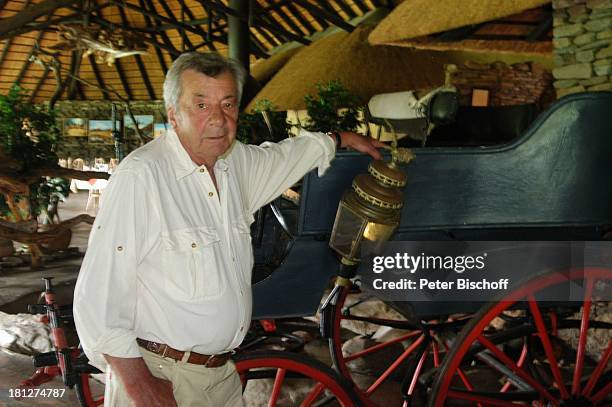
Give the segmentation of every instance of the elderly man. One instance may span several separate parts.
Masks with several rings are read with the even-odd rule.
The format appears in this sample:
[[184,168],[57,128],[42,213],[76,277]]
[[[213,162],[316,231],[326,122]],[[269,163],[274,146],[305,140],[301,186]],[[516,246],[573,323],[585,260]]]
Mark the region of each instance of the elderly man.
[[255,211],[279,195],[313,168],[318,167],[320,175],[327,168],[334,155],[336,142],[379,158],[378,142],[347,131],[339,135],[302,132],[300,136],[274,144],[259,146],[245,145],[235,140],[239,105],[245,72],[237,63],[215,54],[188,53],[179,57],[168,72],[164,86],[164,97],[168,118],[173,130],[130,154],[112,176],[90,236],[89,245],[75,289],[74,316],[82,345],[92,363],[107,370],[105,405],[122,406],[243,406],[239,377],[228,355],[241,343],[249,326],[251,314],[251,272],[253,260],[249,229]]

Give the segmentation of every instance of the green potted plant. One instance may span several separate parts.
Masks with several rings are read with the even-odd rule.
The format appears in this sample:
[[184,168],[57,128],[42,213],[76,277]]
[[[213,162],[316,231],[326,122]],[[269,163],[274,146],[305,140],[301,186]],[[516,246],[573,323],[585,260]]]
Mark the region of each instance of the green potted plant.
[[254,107],[252,112],[242,112],[239,116],[237,138],[244,143],[255,144],[260,144],[266,141],[279,141],[288,137],[290,127],[286,119],[286,112],[278,111],[275,105],[270,101],[266,99],[262,99],[257,102]]
[[304,128],[311,131],[327,132],[332,131],[357,131],[358,127],[362,124],[359,118],[362,107],[357,97],[352,94],[344,87],[340,81],[335,80],[324,83],[319,82],[316,86],[317,90],[317,95],[306,95],[304,99],[306,103],[308,118],[304,124]]

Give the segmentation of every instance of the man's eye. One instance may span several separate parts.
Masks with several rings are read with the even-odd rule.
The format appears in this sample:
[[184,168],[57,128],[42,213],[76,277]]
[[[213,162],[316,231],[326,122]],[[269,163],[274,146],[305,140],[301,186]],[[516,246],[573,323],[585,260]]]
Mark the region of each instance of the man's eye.
[[224,106],[226,109],[232,109],[234,106],[234,104],[229,102],[227,103],[225,103]]
[[208,106],[204,103],[198,103],[197,105],[198,109],[202,110],[206,110]]

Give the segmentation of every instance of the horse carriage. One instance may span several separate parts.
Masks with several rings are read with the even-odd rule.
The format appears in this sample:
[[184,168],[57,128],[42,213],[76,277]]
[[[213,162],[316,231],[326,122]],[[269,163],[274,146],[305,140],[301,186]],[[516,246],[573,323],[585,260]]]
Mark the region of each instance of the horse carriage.
[[[381,318],[361,315],[357,308],[374,297],[359,296],[359,274],[338,276],[338,258],[328,245],[341,196],[357,174],[366,172],[370,158],[353,152],[339,151],[329,171],[321,179],[313,172],[304,177],[299,188],[299,200],[278,199],[258,214],[251,234],[255,253],[253,319],[260,320],[313,316],[320,310],[321,334],[328,340],[333,368],[293,352],[246,352],[235,359],[244,384],[264,379],[271,383],[267,405],[318,405],[379,406],[376,396],[386,382],[395,381],[405,405],[552,406],[611,405],[612,397],[610,285],[612,281],[612,256],[606,249],[594,262],[566,270],[525,268],[516,272],[525,278],[515,289],[490,302],[391,302],[396,318]],[[494,146],[420,147],[413,150],[416,159],[402,169],[408,176],[400,222],[392,241],[547,241],[551,244],[572,241],[602,241],[610,238],[612,219],[612,92],[578,94],[562,98],[545,111],[517,139]],[[376,327],[393,328],[394,336],[374,341],[354,354],[343,349],[345,324],[357,321]],[[355,378],[349,366],[360,359],[397,350],[401,350],[369,382]],[[570,282],[583,286],[581,301],[563,302],[538,302],[539,294]],[[309,380],[311,385],[301,401],[283,398],[284,386]],[[320,308],[321,300],[334,277],[336,282]],[[78,371],[81,390],[89,371]],[[88,396],[86,405],[95,405],[96,399]]]

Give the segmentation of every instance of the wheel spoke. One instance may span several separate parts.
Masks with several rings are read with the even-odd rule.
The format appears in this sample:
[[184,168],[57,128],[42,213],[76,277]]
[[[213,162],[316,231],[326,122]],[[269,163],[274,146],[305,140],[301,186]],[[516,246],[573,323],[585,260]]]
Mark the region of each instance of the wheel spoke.
[[529,307],[532,313],[537,330],[549,363],[550,368],[558,388],[561,394],[562,398],[566,399],[570,397],[564,384],[559,367],[558,363],[553,351],[551,342],[549,337],[536,300],[533,294],[529,294],[528,297]]
[[[457,373],[465,386],[467,390],[472,391],[474,390],[474,388],[467,376],[459,366],[457,369]],[[449,349],[447,344],[444,342],[442,342],[447,353],[448,353]],[[480,405],[479,403],[479,407],[481,407]]]
[[604,398],[605,397],[611,393],[612,393],[612,383],[608,383],[605,387],[595,394],[591,399],[592,402],[596,404],[603,400]]
[[578,345],[576,356],[575,368],[572,386],[572,395],[578,395],[580,392],[580,384],[584,363],[586,343],[589,326],[589,321],[591,305],[591,299],[593,287],[594,279],[587,279],[583,305],[583,312],[581,322]]
[[[528,354],[527,338],[524,339],[523,347],[521,353],[517,362],[517,366],[522,368],[524,362]],[[513,384],[511,380],[507,380],[507,381],[503,386],[500,392],[503,393],[507,392]]]
[[435,338],[432,342],[433,360],[434,366],[436,369],[439,365],[440,363],[439,355],[439,351],[438,344],[436,339]]
[[582,393],[583,396],[588,397],[591,393],[604,370],[607,365],[609,360],[612,355],[612,340],[610,340],[607,349],[603,354],[600,361],[595,369],[592,373],[590,378]]
[[389,346],[399,342],[402,342],[413,337],[421,334],[421,331],[415,331],[386,342],[371,346],[365,349],[350,355],[351,356],[344,357],[345,362],[348,362],[371,353],[379,351]]
[[324,385],[322,383],[318,383],[314,388],[307,396],[304,400],[300,405],[300,407],[307,407],[312,405],[312,404],[319,396],[324,389]]
[[285,376],[286,370],[282,368],[279,368],[275,377],[272,392],[270,399],[268,403],[268,407],[275,407],[278,399]]
[[488,406],[513,407],[517,407],[517,404],[507,401],[499,400],[488,397],[460,391],[453,390],[449,390],[448,394],[448,398],[464,400],[476,402]]
[[425,336],[421,335],[418,339],[411,344],[397,359],[393,364],[389,366],[377,380],[366,390],[366,394],[369,395],[373,393],[389,376],[405,359],[409,357],[412,352],[424,341]]
[[513,371],[520,377],[529,383],[531,386],[556,405],[558,404],[553,396],[539,383],[530,375],[520,367],[516,365],[512,359],[504,353],[494,344],[481,334],[477,339],[484,346],[488,349],[503,363]]
[[417,366],[413,374],[413,375],[407,395],[412,395],[416,387],[417,382],[420,374],[420,372],[426,359],[427,359],[429,346],[424,349],[424,350],[419,361]]

